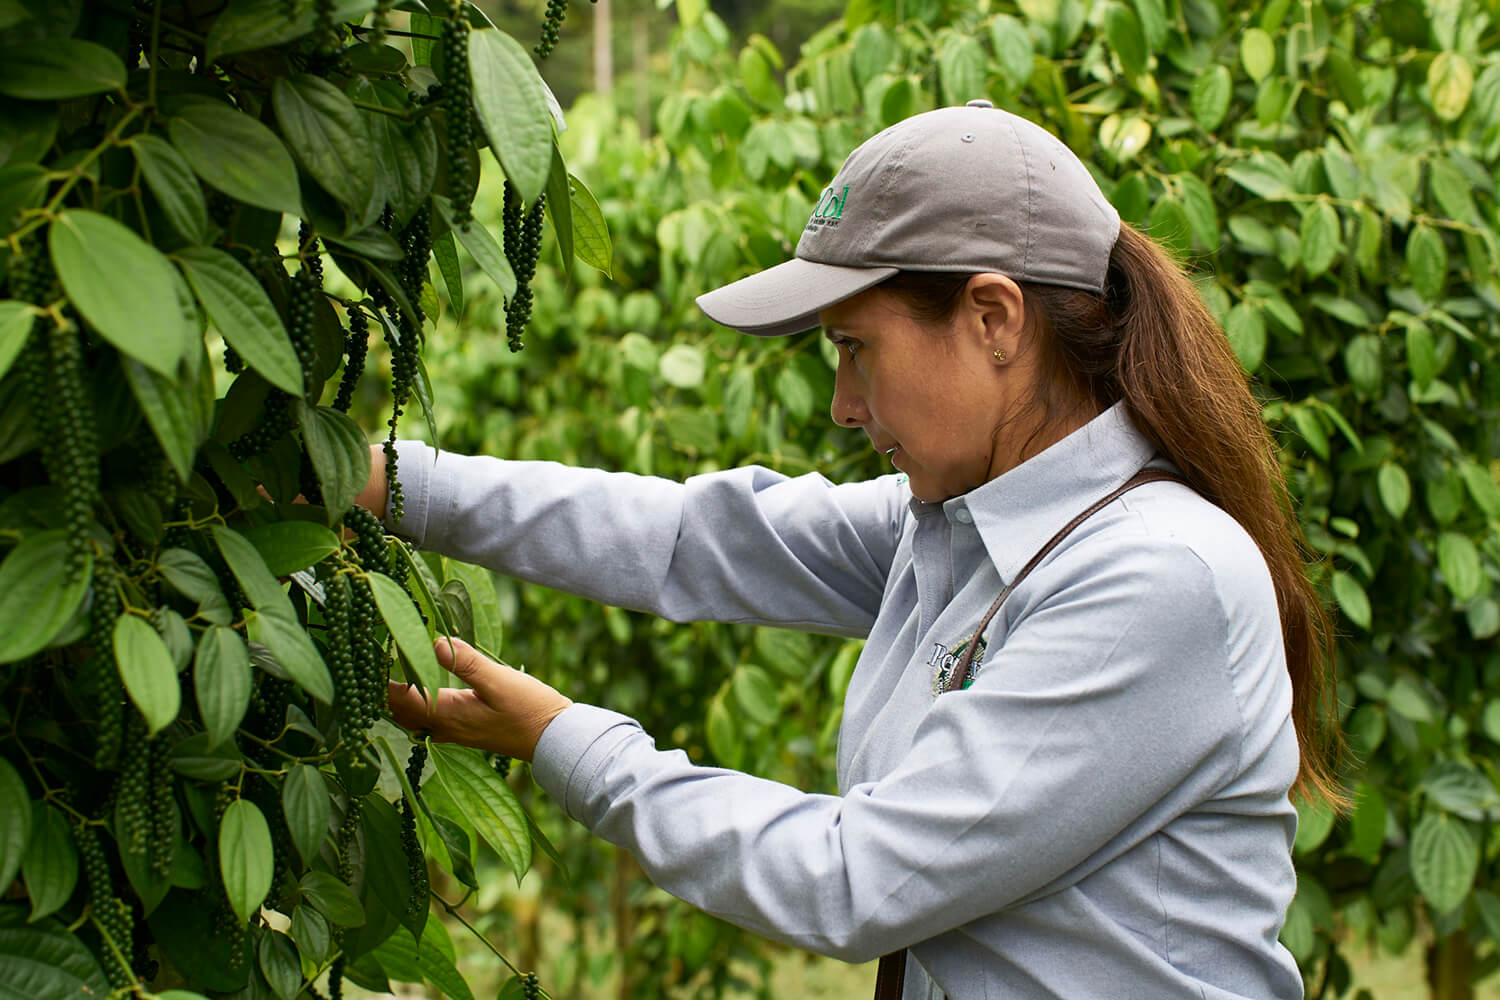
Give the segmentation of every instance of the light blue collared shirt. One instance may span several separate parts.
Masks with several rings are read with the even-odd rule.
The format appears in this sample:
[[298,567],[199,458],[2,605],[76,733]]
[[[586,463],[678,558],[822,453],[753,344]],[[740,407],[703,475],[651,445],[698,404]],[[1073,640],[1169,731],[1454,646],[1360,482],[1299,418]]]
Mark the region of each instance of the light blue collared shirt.
[[838,751],[839,795],[816,795],[733,771],[693,766],[682,751],[660,751],[633,720],[598,707],[576,704],[553,721],[538,744],[533,775],[574,817],[603,838],[631,850],[656,884],[715,915],[779,941],[857,963],[910,946],[904,1000],[994,998],[1300,998],[1301,975],[1277,937],[1296,886],[1290,851],[1297,817],[1287,797],[1299,763],[1276,599],[1266,566],[1250,537],[1221,510],[1177,483],[1150,483],[1113,502],[1072,533],[1012,594],[988,630],[968,688],[939,696],[942,677],[1000,589],[1061,526],[1153,459],[1153,449],[1118,405],[1044,452],[968,494],[935,505],[913,500],[901,476],[843,485],[749,467],[677,482],[561,466],[456,456],[405,443],[399,456],[407,498],[402,530],[420,544],[522,578],[674,619],[751,622],[868,638],[847,693]]

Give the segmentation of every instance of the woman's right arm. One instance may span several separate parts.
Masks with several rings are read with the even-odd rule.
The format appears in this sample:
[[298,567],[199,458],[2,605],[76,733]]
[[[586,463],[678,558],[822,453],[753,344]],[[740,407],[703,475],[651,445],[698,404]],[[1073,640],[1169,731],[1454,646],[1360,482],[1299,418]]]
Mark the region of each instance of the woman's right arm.
[[388,485],[386,475],[387,462],[383,445],[378,444],[370,446],[370,475],[366,486],[356,498],[355,502],[369,510],[381,520],[385,522],[388,503]]
[[384,454],[372,449],[372,479],[360,501],[415,544],[513,576],[622,607],[650,612],[674,620],[709,620],[766,624],[854,636],[866,634],[875,617],[906,514],[906,489],[893,477],[837,486],[814,474],[791,479],[756,466],[695,477],[683,483],[652,477],[569,467],[549,462],[523,462],[440,453],[415,441],[399,445],[399,474],[405,496],[403,520],[395,523],[385,505]]

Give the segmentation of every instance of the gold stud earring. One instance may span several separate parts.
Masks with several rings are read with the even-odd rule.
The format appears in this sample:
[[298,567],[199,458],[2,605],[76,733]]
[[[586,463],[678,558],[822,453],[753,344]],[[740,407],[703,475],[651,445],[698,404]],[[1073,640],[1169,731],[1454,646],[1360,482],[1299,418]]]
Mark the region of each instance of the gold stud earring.
[[1005,362],[1008,358],[1007,353],[1002,349],[997,349],[993,351],[993,355],[997,362]]

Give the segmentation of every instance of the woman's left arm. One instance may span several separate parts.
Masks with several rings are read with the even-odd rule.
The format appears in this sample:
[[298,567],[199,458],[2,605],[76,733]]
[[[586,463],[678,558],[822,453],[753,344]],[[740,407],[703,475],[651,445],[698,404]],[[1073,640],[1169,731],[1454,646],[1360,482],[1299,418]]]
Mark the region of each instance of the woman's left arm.
[[[537,743],[533,775],[570,813],[601,837],[632,851],[654,883],[728,921],[802,948],[858,963],[915,943],[1031,897],[1046,895],[1078,880],[1188,808],[1212,796],[1242,768],[1246,710],[1265,711],[1272,728],[1288,709],[1283,683],[1231,677],[1235,671],[1282,672],[1279,634],[1249,640],[1228,619],[1213,577],[1188,549],[1118,552],[1099,569],[1058,560],[1032,576],[1046,598],[1024,612],[1002,645],[994,644],[973,687],[940,697],[919,726],[911,750],[891,774],[839,797],[810,794],[741,773],[692,765],[681,751],[660,751],[633,720],[584,704],[556,712]],[[1245,701],[1268,693],[1271,702],[1256,708]]]

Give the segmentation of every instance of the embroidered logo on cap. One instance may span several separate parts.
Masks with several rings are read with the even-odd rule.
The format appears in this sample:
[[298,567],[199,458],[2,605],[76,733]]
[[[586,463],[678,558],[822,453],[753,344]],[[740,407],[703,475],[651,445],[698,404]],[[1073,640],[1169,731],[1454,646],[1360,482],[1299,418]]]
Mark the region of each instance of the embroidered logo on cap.
[[841,192],[837,192],[831,187],[825,189],[806,226],[807,231],[815,231],[820,228],[837,226],[845,208],[850,190],[850,185],[844,185]]

